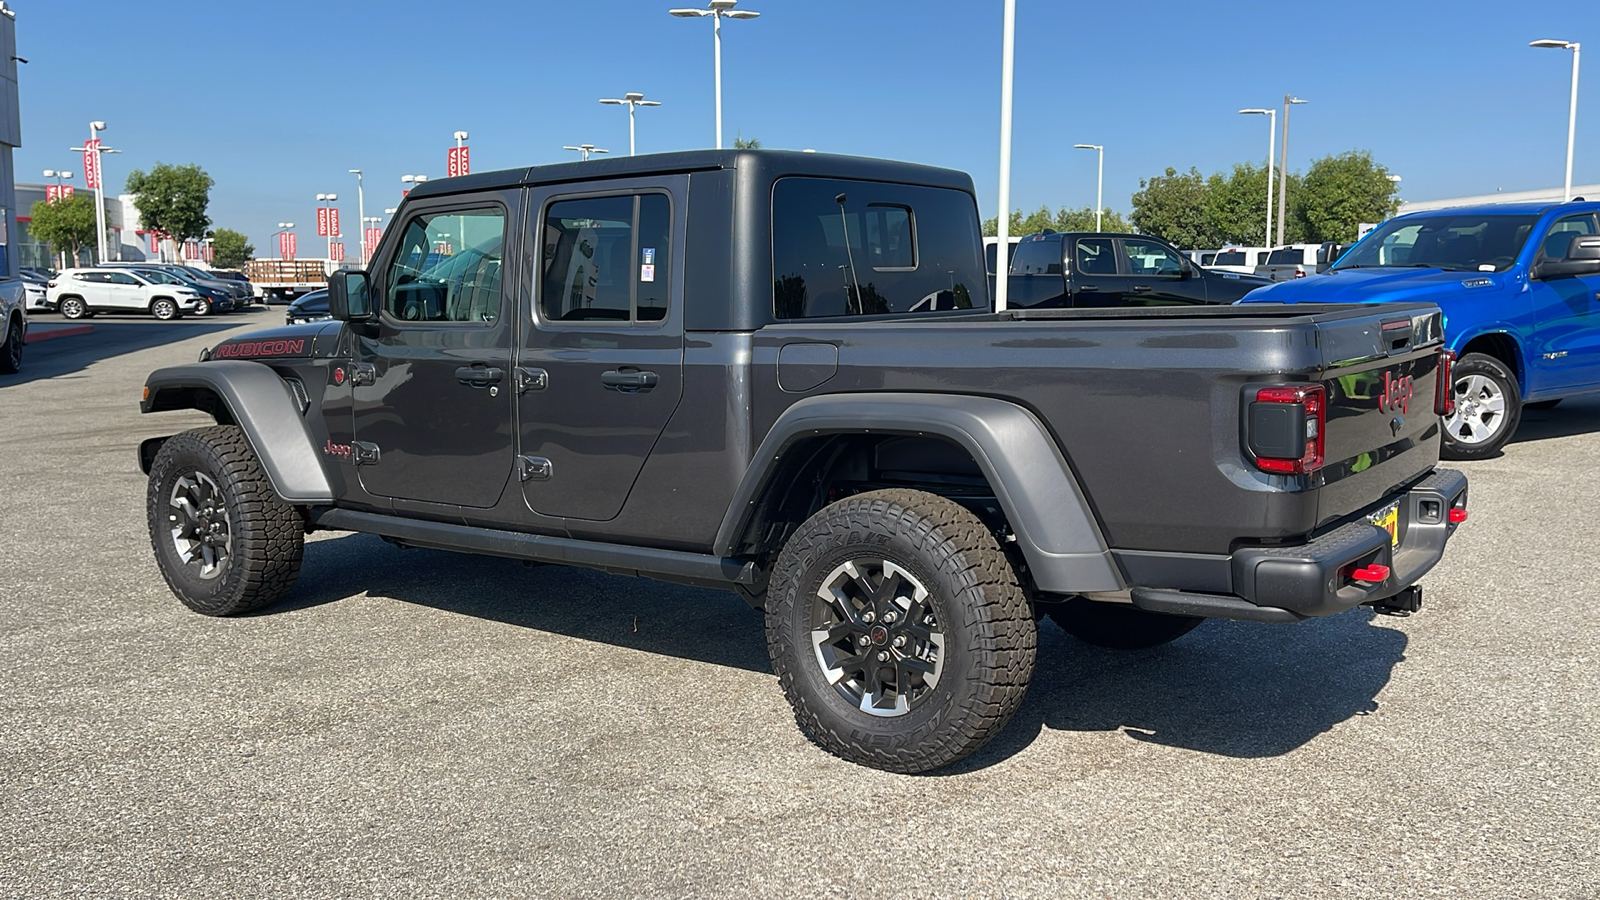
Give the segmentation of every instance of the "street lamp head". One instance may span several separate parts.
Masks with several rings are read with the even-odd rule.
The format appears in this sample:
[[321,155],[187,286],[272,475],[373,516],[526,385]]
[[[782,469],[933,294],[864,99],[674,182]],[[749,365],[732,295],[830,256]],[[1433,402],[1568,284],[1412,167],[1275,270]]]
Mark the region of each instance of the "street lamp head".
[[358,176],[362,175],[362,170],[358,169],[349,169],[348,172],[352,174],[357,174]]
[[608,105],[625,105],[626,101],[620,99],[610,98],[602,98],[598,102]]
[[387,215],[392,215],[397,212],[397,208],[386,208],[383,212]]
[[55,177],[58,173],[54,170],[49,169],[45,169],[41,174],[45,177]]
[[1286,103],[1293,105],[1298,105],[1307,103],[1309,101],[1296,97],[1286,95]]
[[107,130],[107,124],[103,121],[93,121],[89,124],[92,130],[97,131]]
[[401,181],[408,184],[413,183],[417,178],[413,175],[407,174],[401,176]]
[[323,202],[327,200],[327,195],[323,193],[319,193],[315,195],[315,199],[319,202]]
[[636,103],[637,106],[653,107],[662,105],[660,101],[641,100]]
[[330,193],[326,195],[326,199],[330,202],[337,201],[338,197],[336,193]]
[[1103,145],[1085,144],[1075,144],[1073,148],[1082,149],[1086,149],[1098,151],[1103,150]]
[[1554,39],[1540,39],[1529,43],[1529,47],[1559,49],[1568,49],[1576,47],[1577,43]]
[[624,95],[626,100],[635,102],[642,101],[645,96],[639,92],[629,92]]
[[1385,176],[1387,180],[1392,183],[1397,184],[1402,181],[1402,177],[1398,175],[1390,174]]
[[758,17],[762,14],[756,11],[740,10],[733,10],[723,13],[724,17],[735,19],[753,19]]
[[454,139],[464,141],[468,139],[469,135],[467,131],[456,131],[453,135]]
[[710,10],[719,11],[724,11],[733,9],[736,6],[737,0],[710,0],[709,5]]
[[415,183],[423,183],[428,181],[428,176],[421,174],[413,176],[413,178]]
[[1269,115],[1276,111],[1272,110],[1259,108],[1238,109],[1238,114],[1256,114]]
[[683,9],[670,9],[669,14],[676,17],[700,17],[714,14],[710,10],[694,9]]

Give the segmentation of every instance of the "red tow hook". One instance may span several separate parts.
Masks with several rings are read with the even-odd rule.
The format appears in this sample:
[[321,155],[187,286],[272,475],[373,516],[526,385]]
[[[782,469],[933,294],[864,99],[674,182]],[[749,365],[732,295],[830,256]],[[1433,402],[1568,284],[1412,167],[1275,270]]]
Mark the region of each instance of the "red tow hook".
[[1390,575],[1390,567],[1378,564],[1371,564],[1363,568],[1354,570],[1350,576],[1356,581],[1376,584],[1385,581]]
[[1448,513],[1448,521],[1451,523],[1461,523],[1466,521],[1469,516],[1468,510],[1464,508],[1451,508]]

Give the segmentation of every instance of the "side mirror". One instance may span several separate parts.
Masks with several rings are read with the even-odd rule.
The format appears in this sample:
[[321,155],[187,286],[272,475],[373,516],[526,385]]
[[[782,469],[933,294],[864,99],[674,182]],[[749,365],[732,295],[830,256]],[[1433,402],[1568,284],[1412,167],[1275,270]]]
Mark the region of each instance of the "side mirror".
[[1600,274],[1600,235],[1577,235],[1569,241],[1566,255],[1559,259],[1547,259],[1539,263],[1532,275],[1540,279],[1587,276]]
[[372,307],[367,273],[359,270],[341,270],[330,275],[328,281],[329,315],[335,319],[350,322],[368,322],[376,318]]

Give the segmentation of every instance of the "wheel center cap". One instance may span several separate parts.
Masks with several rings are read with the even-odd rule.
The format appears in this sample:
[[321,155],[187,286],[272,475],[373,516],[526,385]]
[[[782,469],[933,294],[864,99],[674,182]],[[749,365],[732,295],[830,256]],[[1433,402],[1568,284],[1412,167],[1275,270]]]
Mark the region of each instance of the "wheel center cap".
[[883,645],[887,643],[889,639],[889,632],[887,628],[881,625],[876,625],[869,631],[869,636],[874,645]]

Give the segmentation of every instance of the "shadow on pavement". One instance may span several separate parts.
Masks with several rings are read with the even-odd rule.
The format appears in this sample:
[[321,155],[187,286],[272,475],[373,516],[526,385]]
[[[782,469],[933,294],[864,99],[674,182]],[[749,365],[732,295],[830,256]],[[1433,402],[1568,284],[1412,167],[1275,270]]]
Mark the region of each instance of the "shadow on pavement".
[[[934,774],[954,774],[988,767],[1027,748],[1044,728],[1069,731],[1124,731],[1134,739],[1228,757],[1257,758],[1287,754],[1349,718],[1370,713],[1408,644],[1405,632],[1377,625],[1372,612],[1361,610],[1290,626],[1212,621],[1170,645],[1145,651],[1110,651],[1082,644],[1047,620],[1040,623],[1039,658],[1027,699],[1009,726],[977,756]],[[641,651],[757,672],[770,672],[761,617],[733,594],[557,566],[526,567],[515,561],[428,550],[399,550],[370,535],[349,535],[308,543],[302,576],[289,599],[261,614],[272,615],[332,602],[366,591],[371,595]]]
[[[108,319],[99,315],[85,323],[95,328],[91,334],[67,336],[25,345],[21,371],[11,375],[0,375],[0,388],[8,387],[79,372],[99,361],[203,335],[232,329],[255,322],[249,313],[199,319],[191,318],[170,322]],[[261,320],[261,326],[271,325],[271,320]]]
[[1557,408],[1549,410],[1524,409],[1518,430],[1509,443],[1514,444],[1600,432],[1600,400],[1590,397],[1565,399]]

